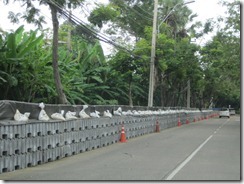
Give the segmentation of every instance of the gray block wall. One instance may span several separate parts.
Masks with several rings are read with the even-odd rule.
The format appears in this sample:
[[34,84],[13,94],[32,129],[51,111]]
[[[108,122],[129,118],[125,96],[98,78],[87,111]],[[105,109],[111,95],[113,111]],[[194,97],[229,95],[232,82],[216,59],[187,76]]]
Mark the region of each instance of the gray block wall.
[[214,112],[196,112],[192,113],[181,113],[145,116],[127,116],[121,117],[115,116],[111,118],[98,118],[82,119],[67,121],[53,121],[43,122],[38,120],[29,122],[16,122],[9,120],[1,121],[0,130],[0,173],[9,172],[16,170],[34,166],[57,160],[84,152],[110,145],[120,141],[121,128],[123,123],[125,130],[126,138],[129,139],[151,133],[154,133],[156,128],[156,122],[159,122],[160,128],[161,131],[165,129],[177,126],[179,117],[182,124],[186,124],[187,118],[191,124],[195,118],[209,117]]

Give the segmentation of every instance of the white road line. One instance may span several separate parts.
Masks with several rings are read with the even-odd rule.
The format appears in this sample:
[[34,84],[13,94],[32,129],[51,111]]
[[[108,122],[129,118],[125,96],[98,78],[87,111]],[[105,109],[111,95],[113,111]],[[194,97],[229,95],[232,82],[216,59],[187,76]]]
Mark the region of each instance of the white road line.
[[165,180],[170,180],[184,167],[196,154],[209,140],[214,136],[212,135],[208,137],[196,150],[181,163],[178,167],[174,170],[173,171],[170,175],[167,176]]
[[194,152],[190,155],[176,168],[172,171],[170,175],[167,176],[165,180],[170,180],[185,166],[197,153],[213,136],[213,134],[217,133],[222,127],[223,126],[229,121],[229,119],[221,125],[220,126],[216,131],[215,129],[215,132],[206,139]]

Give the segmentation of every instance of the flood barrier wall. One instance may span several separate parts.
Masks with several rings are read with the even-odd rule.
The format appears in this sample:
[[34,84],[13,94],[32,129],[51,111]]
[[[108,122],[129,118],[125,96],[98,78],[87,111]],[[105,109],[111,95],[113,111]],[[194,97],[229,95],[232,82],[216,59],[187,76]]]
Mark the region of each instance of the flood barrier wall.
[[151,133],[154,133],[156,129],[156,124],[158,121],[160,130],[178,126],[179,119],[182,125],[187,124],[187,120],[191,123],[195,122],[195,120],[205,119],[213,115],[213,111],[191,112],[187,112],[173,113],[157,115],[135,116],[114,116],[110,118],[105,117],[64,121],[51,120],[46,122],[33,119],[27,122],[17,122],[10,119],[0,120],[0,173],[9,172],[50,162],[91,150],[103,147],[116,143],[120,141],[122,124],[124,126],[126,138],[129,139]]

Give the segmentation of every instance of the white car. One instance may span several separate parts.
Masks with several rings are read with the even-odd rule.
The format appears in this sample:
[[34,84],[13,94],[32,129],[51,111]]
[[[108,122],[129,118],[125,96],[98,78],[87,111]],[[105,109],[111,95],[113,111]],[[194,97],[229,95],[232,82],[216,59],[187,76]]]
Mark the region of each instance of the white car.
[[227,117],[230,118],[230,112],[228,108],[222,108],[219,112],[219,118],[223,117]]

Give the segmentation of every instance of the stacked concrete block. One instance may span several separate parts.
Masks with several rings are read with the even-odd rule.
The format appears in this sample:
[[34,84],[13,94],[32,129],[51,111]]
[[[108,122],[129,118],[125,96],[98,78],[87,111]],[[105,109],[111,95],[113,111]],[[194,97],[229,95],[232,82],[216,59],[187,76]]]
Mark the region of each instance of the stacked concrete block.
[[8,121],[1,123],[0,128],[0,173],[13,171],[42,164],[60,159],[87,151],[110,145],[120,141],[121,129],[124,126],[126,137],[128,139],[155,132],[156,122],[158,121],[161,130],[177,126],[178,118],[179,118],[183,125],[188,117],[189,122],[193,122],[196,117],[207,117],[212,112],[196,112],[192,113],[181,113],[144,116],[115,116],[111,118],[103,117],[99,118],[81,119],[66,121],[51,121],[45,122],[41,121],[21,122]]
[[9,156],[3,156],[5,157],[0,157],[0,165],[1,173],[4,172],[10,172],[14,170],[13,165],[14,160],[13,157]]
[[160,129],[161,130],[163,130],[167,128],[167,124],[168,120],[167,118],[169,117],[167,115],[163,115],[163,116],[155,120],[158,121]]
[[[11,161],[12,159],[11,164],[12,166],[10,167],[14,169],[12,170],[16,170],[26,168],[26,163],[25,165],[26,155],[24,154],[20,154],[22,155],[16,154],[18,155],[13,155]],[[37,164],[39,163],[37,158]]]

